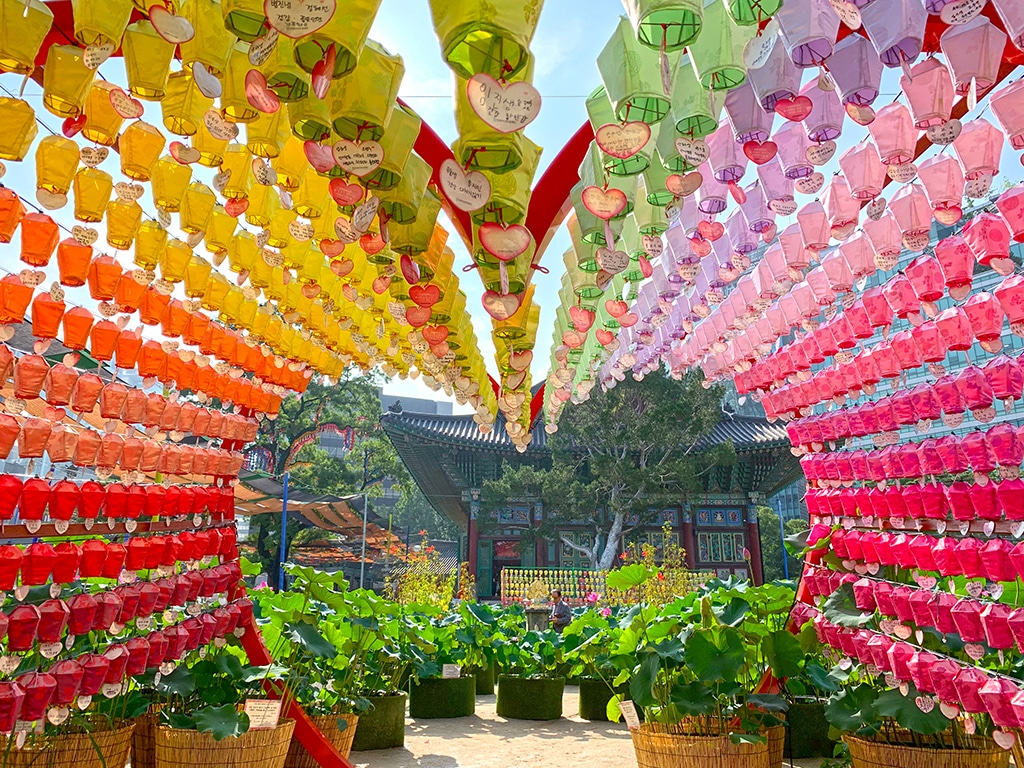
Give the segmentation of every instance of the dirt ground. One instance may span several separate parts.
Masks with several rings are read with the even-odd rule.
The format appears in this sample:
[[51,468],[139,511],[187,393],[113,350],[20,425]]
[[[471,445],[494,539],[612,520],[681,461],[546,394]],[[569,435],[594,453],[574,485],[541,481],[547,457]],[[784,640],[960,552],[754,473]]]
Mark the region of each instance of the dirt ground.
[[[625,725],[584,721],[578,717],[578,688],[567,685],[563,705],[563,718],[556,721],[505,720],[495,714],[495,696],[476,696],[476,715],[469,718],[422,720],[406,719],[405,748],[352,753],[351,760],[359,768],[539,768],[621,768],[636,765],[631,739]],[[804,760],[793,763],[798,768],[817,768],[820,760]]]

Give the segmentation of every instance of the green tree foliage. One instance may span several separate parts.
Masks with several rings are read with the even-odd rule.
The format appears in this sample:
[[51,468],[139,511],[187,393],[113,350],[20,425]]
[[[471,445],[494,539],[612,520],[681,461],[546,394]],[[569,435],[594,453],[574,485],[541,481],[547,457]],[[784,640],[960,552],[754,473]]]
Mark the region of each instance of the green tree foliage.
[[[779,521],[779,515],[771,508],[762,506],[758,508],[758,518],[764,578],[766,583],[786,577],[782,557],[786,556],[789,572],[789,578],[798,578],[802,567],[800,560],[785,552]],[[791,519],[784,522],[785,537],[800,532],[808,527],[807,520]]]
[[[607,392],[595,391],[588,401],[568,408],[559,423],[559,430],[548,440],[553,452],[551,468],[506,465],[500,477],[483,485],[483,510],[495,511],[517,498],[538,498],[544,503],[545,521],[531,531],[531,536],[551,537],[569,521],[588,520],[599,544],[589,549],[562,538],[563,542],[585,554],[597,568],[608,569],[614,564],[623,536],[654,521],[654,510],[685,501],[691,494],[703,491],[704,477],[716,464],[729,464],[735,459],[731,443],[696,449],[701,440],[710,434],[721,417],[721,388],[705,389],[696,373],[677,381],[659,370],[638,382],[629,377]],[[639,522],[628,523],[634,514]]]

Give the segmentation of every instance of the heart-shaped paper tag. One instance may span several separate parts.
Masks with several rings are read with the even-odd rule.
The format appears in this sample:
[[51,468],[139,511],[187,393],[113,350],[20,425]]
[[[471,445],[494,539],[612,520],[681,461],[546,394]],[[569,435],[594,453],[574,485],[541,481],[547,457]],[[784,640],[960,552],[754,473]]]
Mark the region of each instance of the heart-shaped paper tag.
[[488,253],[503,261],[509,261],[526,252],[532,241],[532,237],[528,229],[522,225],[516,224],[505,227],[495,222],[486,222],[480,226],[477,234],[481,245]]
[[627,253],[617,250],[612,250],[602,247],[597,250],[596,255],[596,259],[599,266],[611,275],[618,274],[626,269],[629,264],[629,257]]
[[299,242],[306,242],[312,239],[315,231],[312,223],[296,220],[289,222],[288,228],[289,232],[294,239]]
[[595,321],[596,315],[593,311],[572,304],[569,309],[570,318],[576,331],[580,333],[586,333],[591,327]]
[[115,87],[110,90],[108,95],[110,103],[115,112],[121,117],[125,119],[135,119],[141,117],[144,113],[144,108],[140,101],[132,98],[119,87]]
[[512,352],[509,357],[509,363],[510,367],[517,371],[526,371],[530,366],[533,360],[533,354],[532,350],[527,349]]
[[200,160],[201,154],[199,150],[188,146],[179,141],[172,141],[169,146],[169,152],[172,158],[177,162],[184,165],[196,163]]
[[472,212],[480,209],[485,205],[490,197],[491,190],[490,183],[484,174],[476,171],[466,172],[453,158],[448,158],[442,163],[438,176],[442,190],[454,207],[467,212]]
[[271,28],[260,37],[253,40],[249,47],[248,54],[249,63],[255,67],[262,67],[269,59],[276,48],[279,38],[279,33],[277,29]]
[[330,262],[330,269],[337,277],[342,278],[348,275],[354,269],[354,262],[350,259],[338,259]]
[[799,193],[808,195],[817,193],[822,187],[824,183],[824,176],[819,172],[815,172],[807,176],[801,178],[794,181],[794,189]]
[[707,161],[710,153],[707,143],[702,139],[693,139],[686,137],[675,138],[674,145],[678,153],[684,160],[688,166],[696,167]]
[[467,84],[467,96],[470,106],[481,120],[496,131],[503,133],[511,133],[523,129],[538,116],[541,106],[541,96],[534,86],[526,82],[519,82],[503,85],[488,74],[480,73],[470,78]]
[[297,39],[313,33],[324,27],[336,13],[336,0],[264,0],[263,11],[270,26],[289,38]]
[[582,189],[582,202],[586,209],[600,219],[609,220],[621,214],[625,209],[628,203],[626,196],[621,190],[614,188],[605,189],[592,185]]
[[95,229],[83,227],[75,224],[72,228],[72,237],[79,243],[86,246],[90,246],[98,240],[98,233]]
[[306,140],[303,145],[303,150],[306,158],[314,169],[319,173],[327,173],[333,169],[336,165],[334,154],[330,146],[322,145],[317,142],[310,140]]
[[108,157],[109,151],[107,147],[96,147],[86,146],[81,148],[80,153],[80,157],[82,164],[88,167],[96,167]]
[[441,297],[440,289],[437,285],[429,284],[425,286],[414,285],[409,288],[409,298],[417,305],[423,307],[431,307],[439,301]]
[[651,136],[651,130],[649,125],[640,121],[633,121],[620,124],[616,123],[611,123],[600,126],[595,133],[595,140],[602,151],[611,156],[620,159],[627,159],[633,156],[647,144]]
[[378,209],[380,202],[379,197],[371,196],[362,204],[355,209],[352,216],[352,224],[360,233],[367,232],[377,214]]
[[117,48],[117,44],[113,42],[107,42],[100,45],[91,45],[86,47],[84,51],[82,60],[84,65],[87,69],[95,71],[114,53]]
[[351,221],[343,216],[339,216],[335,221],[334,227],[339,239],[343,242],[349,244],[356,243],[362,234],[362,231],[354,227]]
[[212,137],[219,141],[230,141],[238,137],[239,130],[237,125],[225,119],[221,113],[215,109],[209,109],[203,115],[204,124]]
[[702,175],[697,171],[692,171],[684,175],[672,174],[667,177],[665,183],[666,189],[678,198],[683,198],[690,195],[699,189],[703,181]]
[[189,42],[194,38],[195,32],[193,26],[186,18],[174,14],[162,5],[153,5],[148,8],[150,22],[157,33],[167,42],[177,45]]
[[778,149],[777,143],[771,141],[746,141],[743,146],[744,155],[753,162],[758,165],[762,165],[770,161],[776,156]]
[[484,308],[492,318],[499,320],[506,320],[516,312],[520,305],[520,297],[515,294],[500,294],[492,290],[487,290],[483,293],[481,301]]
[[805,156],[808,162],[815,166],[821,166],[828,162],[834,155],[837,149],[836,142],[830,140],[810,145],[805,152]]
[[933,144],[942,145],[950,145],[959,136],[962,130],[962,124],[960,120],[956,118],[952,118],[944,123],[932,126],[926,129],[926,136]]
[[277,94],[269,88],[265,75],[258,68],[247,71],[244,81],[246,97],[249,104],[255,109],[264,114],[275,114],[280,108],[280,100]]
[[795,122],[803,121],[811,112],[813,108],[813,104],[810,98],[805,95],[799,95],[792,98],[778,100],[775,105],[774,111],[785,119]]
[[374,233],[366,232],[359,239],[359,244],[363,251],[369,256],[375,255],[383,250],[387,246],[380,233]]
[[[332,178],[329,184],[329,192],[333,200],[340,206],[345,207],[357,204],[362,200],[364,193],[363,187],[357,184],[351,183],[341,178]],[[334,167],[333,154],[330,158],[330,166]],[[328,150],[325,146],[323,149]]]
[[384,150],[380,143],[373,141],[354,142],[347,139],[341,139],[332,146],[333,158],[337,165],[346,171],[360,177],[367,176],[379,168],[384,158]]

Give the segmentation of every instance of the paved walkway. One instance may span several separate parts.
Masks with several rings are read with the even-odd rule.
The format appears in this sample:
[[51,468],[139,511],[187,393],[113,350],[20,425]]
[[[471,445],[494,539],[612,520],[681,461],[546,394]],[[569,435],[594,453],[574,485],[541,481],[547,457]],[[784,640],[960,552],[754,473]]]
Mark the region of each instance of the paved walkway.
[[[405,748],[352,753],[351,761],[360,768],[629,768],[636,765],[631,739],[625,724],[584,721],[578,717],[578,688],[567,685],[563,705],[563,718],[556,721],[505,720],[495,714],[495,696],[476,696],[476,715],[468,718],[425,720],[406,719]],[[795,762],[797,768],[816,768],[819,760]]]

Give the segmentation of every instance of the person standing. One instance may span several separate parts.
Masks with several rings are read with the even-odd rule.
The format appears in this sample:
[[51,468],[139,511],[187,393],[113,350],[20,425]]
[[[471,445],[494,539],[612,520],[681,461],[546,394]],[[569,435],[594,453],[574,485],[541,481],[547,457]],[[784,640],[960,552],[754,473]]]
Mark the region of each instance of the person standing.
[[563,600],[560,590],[555,589],[551,593],[551,598],[553,602],[550,615],[549,622],[554,630],[560,634],[564,629],[572,620],[572,612],[570,607]]

